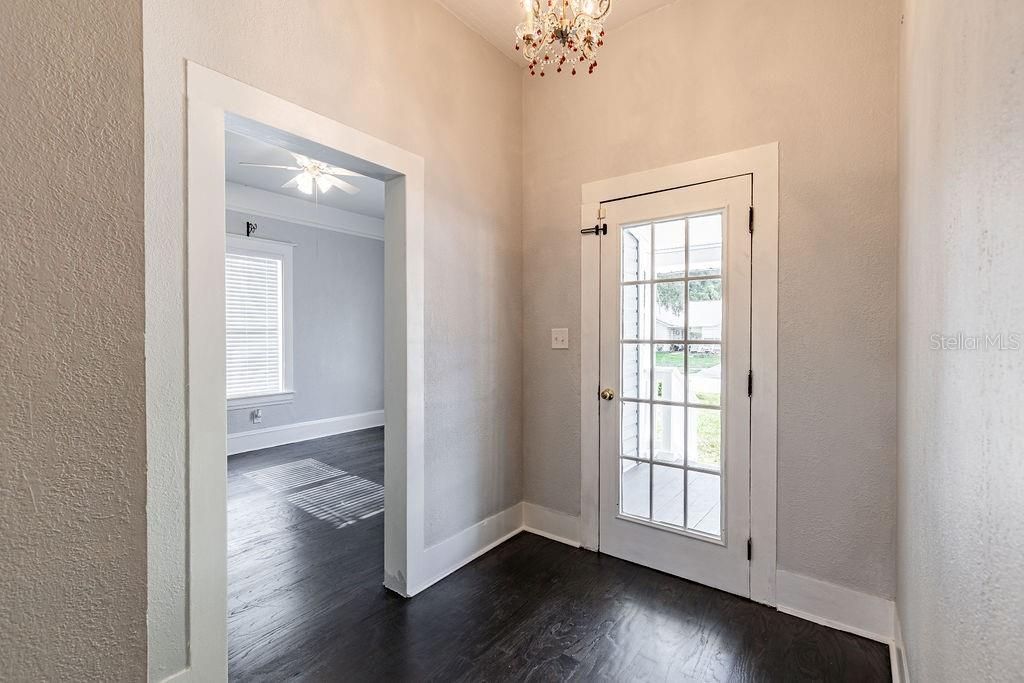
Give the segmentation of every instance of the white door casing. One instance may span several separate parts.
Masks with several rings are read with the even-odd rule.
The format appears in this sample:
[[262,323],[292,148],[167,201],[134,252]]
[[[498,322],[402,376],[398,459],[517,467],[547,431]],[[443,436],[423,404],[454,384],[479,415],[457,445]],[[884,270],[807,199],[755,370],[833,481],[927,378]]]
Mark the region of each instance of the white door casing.
[[[752,178],[752,203],[754,211],[752,248],[751,361],[754,389],[750,405],[750,536],[752,540],[752,558],[750,564],[750,598],[769,605],[776,605],[777,449],[778,245],[779,219],[779,144],[768,144],[584,184],[581,191],[581,221],[584,226],[595,226],[602,202],[742,176]],[[599,459],[600,299],[601,246],[604,239],[586,235],[581,238],[581,310],[580,327],[581,383],[581,430],[580,434],[581,500],[580,537],[582,546],[595,551],[600,547],[599,491],[600,487]]]
[[190,61],[187,66],[187,237],[188,259],[187,281],[188,447],[188,615],[188,669],[179,674],[189,680],[227,680],[226,456],[226,421],[224,251],[225,177],[224,161],[225,117],[230,113],[360,158],[385,170],[381,178],[385,183],[385,479],[384,585],[403,595],[414,595],[438,579],[426,568],[424,534],[424,389],[423,382],[424,162],[421,157]]

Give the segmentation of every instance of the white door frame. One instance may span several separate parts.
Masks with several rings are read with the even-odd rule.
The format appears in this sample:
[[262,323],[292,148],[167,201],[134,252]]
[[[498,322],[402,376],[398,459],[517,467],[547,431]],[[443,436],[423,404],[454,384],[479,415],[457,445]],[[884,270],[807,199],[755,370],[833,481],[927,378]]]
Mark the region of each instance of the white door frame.
[[[755,147],[633,174],[587,183],[582,186],[581,220],[584,227],[597,223],[599,206],[603,202],[748,174],[752,175],[754,234],[752,244],[752,295],[751,348],[754,385],[751,408],[751,536],[753,549],[750,572],[750,599],[774,606],[776,601],[777,460],[777,364],[778,286],[779,175],[779,143],[771,143]],[[600,259],[600,239],[584,234],[581,241],[581,310],[580,333],[581,373],[581,545],[592,550],[599,550],[599,503]]]
[[224,307],[225,197],[225,115],[229,112],[288,132],[376,164],[392,172],[385,185],[385,493],[384,586],[406,596],[430,584],[424,570],[424,159],[383,141],[189,61],[187,68],[187,309],[188,331],[187,359],[188,527],[188,655],[191,680],[227,680],[226,454],[225,317]]

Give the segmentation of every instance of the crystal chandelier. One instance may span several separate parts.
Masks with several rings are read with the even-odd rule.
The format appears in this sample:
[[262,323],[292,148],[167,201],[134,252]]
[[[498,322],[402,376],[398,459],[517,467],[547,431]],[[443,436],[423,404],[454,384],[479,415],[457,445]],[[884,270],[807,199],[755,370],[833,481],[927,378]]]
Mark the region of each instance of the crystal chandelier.
[[[578,67],[586,66],[590,74],[597,68],[596,50],[603,45],[604,31],[603,23],[610,10],[612,0],[523,0],[525,19],[515,30],[517,51],[521,50],[529,65],[531,75],[545,76],[545,68],[554,68],[560,73],[565,69],[576,75]],[[543,1],[546,5],[543,11],[541,7]]]

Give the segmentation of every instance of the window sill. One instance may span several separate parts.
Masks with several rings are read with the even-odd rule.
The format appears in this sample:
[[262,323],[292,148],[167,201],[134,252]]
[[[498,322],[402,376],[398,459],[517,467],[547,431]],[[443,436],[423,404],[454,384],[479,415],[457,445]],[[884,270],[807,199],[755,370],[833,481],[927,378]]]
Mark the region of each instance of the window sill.
[[288,404],[294,401],[295,393],[291,391],[272,394],[232,398],[227,400],[227,410],[233,410],[262,407],[277,405]]

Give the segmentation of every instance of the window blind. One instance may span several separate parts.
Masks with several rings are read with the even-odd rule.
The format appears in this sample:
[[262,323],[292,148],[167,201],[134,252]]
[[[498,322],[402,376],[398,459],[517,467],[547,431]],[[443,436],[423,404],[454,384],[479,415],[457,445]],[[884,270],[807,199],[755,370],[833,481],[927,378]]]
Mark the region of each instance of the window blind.
[[226,255],[225,271],[226,283],[226,359],[227,399],[277,393],[284,391],[284,373],[282,327],[282,259],[274,256],[233,253],[229,251]]

